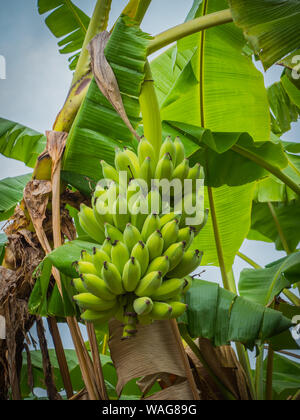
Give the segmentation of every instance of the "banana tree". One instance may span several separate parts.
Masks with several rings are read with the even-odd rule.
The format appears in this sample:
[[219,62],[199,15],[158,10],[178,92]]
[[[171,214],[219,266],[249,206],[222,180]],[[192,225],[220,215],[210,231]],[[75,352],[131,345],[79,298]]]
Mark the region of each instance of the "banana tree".
[[[292,371],[299,366],[278,353],[296,356],[297,323],[300,317],[298,293],[300,264],[298,224],[300,185],[299,144],[283,142],[280,137],[298,117],[300,106],[299,84],[291,64],[299,46],[300,32],[296,23],[300,10],[295,1],[195,0],[184,23],[153,37],[140,28],[152,0],[130,0],[113,27],[106,31],[112,0],[97,0],[91,18],[69,0],[38,0],[38,9],[50,30],[59,40],[60,53],[68,54],[73,77],[68,96],[51,130],[43,134],[5,119],[0,119],[0,151],[4,156],[22,161],[33,170],[33,174],[0,181],[1,220],[10,220],[0,238],[1,276],[0,285],[0,399],[37,398],[35,388],[45,388],[49,399],[70,399],[223,400],[299,399],[299,385]],[[176,211],[178,194],[172,193],[167,211],[163,211],[164,195],[161,188],[151,182],[156,179],[191,181],[193,204],[201,213],[200,219],[192,226],[187,213]],[[286,250],[286,257],[263,268],[239,251],[247,238],[276,244],[277,250]],[[254,58],[261,61],[266,69],[277,64],[283,66],[282,79],[266,90],[262,76],[253,63]],[[220,267],[220,284],[201,280],[200,264]],[[41,351],[30,351],[24,338],[35,323]],[[58,324],[66,324],[72,338],[75,350],[63,349]],[[237,256],[253,267],[243,271],[238,283],[234,278],[232,267]],[[145,196],[135,196],[137,179],[154,188]],[[48,350],[43,328],[46,319],[56,350]],[[156,197],[159,207],[152,213],[147,205]],[[167,46],[171,46],[154,60],[150,55]],[[86,327],[88,342],[84,342],[80,327]],[[250,351],[255,350],[255,366],[250,363]],[[194,187],[201,180],[200,194]],[[139,211],[145,205],[145,213]]]

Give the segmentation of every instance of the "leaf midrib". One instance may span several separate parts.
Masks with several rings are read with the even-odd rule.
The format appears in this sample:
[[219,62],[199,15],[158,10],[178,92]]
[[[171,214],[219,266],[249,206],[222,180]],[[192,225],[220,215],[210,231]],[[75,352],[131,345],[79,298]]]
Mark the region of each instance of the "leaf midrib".
[[70,10],[73,14],[75,18],[79,24],[82,30],[86,33],[87,33],[87,29],[84,24],[80,18],[80,17],[77,12],[76,9],[71,1],[72,0],[65,0],[65,4]]

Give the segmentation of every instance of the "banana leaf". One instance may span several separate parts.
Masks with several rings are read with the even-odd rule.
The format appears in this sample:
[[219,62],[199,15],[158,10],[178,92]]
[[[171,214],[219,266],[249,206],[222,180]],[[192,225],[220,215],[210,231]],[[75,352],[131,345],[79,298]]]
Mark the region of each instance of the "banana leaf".
[[244,152],[250,153],[253,159],[260,159],[280,170],[285,169],[288,164],[288,160],[284,150],[283,145],[279,142],[276,144],[270,141],[262,142],[255,142],[249,134],[242,133],[213,132],[189,124],[185,124],[169,121],[163,121],[163,128],[164,135],[169,135],[173,137],[180,136],[185,146],[186,152],[192,164],[199,162],[204,167],[205,175],[205,185],[218,188],[223,185],[234,186],[243,185],[267,176],[269,172],[252,160],[240,154]]
[[18,160],[23,162],[30,167],[34,167],[38,156],[45,149],[46,141],[46,137],[36,131],[14,122],[1,118],[0,119],[0,153],[6,157]]
[[7,178],[0,181],[0,221],[7,220],[13,212],[15,207],[21,200],[23,196],[23,191],[26,185],[32,177],[31,173],[26,175],[24,175],[12,178]]
[[[274,400],[285,400],[290,397],[293,397],[300,388],[300,364],[286,357],[276,354],[274,355],[273,376],[273,384]],[[267,359],[264,364],[264,373],[268,372],[267,371]]]
[[291,321],[283,316],[280,312],[275,311],[225,290],[217,284],[195,279],[194,284],[186,296],[186,302],[188,306],[185,322],[192,337],[200,337],[210,339],[217,346],[228,345],[231,341],[243,343],[248,349],[253,349],[256,344],[264,341],[286,330],[292,326]]
[[[113,107],[101,93],[94,79],[93,79],[70,132],[64,157],[64,170],[87,176],[93,179],[99,179],[102,175],[99,161],[103,159],[114,165],[115,148],[127,146],[133,147],[135,140],[133,136]],[[140,121],[139,95],[144,77],[144,71],[147,55],[147,47],[150,37],[141,31],[132,20],[123,15],[118,21],[105,49],[105,55],[116,76],[126,112],[133,127],[137,128]]]
[[[212,132],[233,133],[248,132],[254,141],[267,141],[270,137],[270,120],[268,99],[262,74],[255,68],[250,57],[244,55],[245,40],[242,31],[233,24],[226,24],[191,36],[179,41],[174,49],[163,53],[150,64],[160,100],[162,121],[171,121],[177,125],[181,124],[208,129]],[[226,269],[230,270],[236,253],[249,231],[254,184],[250,183],[246,185],[235,187],[223,186],[212,190],[211,199],[206,201],[206,206],[211,210],[208,223],[196,240],[196,246],[205,252],[204,263],[218,265],[220,257],[224,257]],[[224,0],[209,0],[204,2],[195,0],[187,20],[228,8],[228,3]],[[190,155],[194,146],[191,142],[186,142],[187,151]],[[221,243],[217,253],[216,240],[219,232]],[[211,216],[213,212],[216,217],[216,223],[213,227]]]
[[[274,220],[270,212],[269,204],[259,203],[253,203],[251,229],[248,235],[248,239],[253,240],[261,240],[263,234],[263,236],[265,241],[274,242],[277,250],[284,250],[280,236]],[[300,218],[300,203],[298,199],[297,201],[281,203],[273,203],[273,206],[284,236],[291,252],[295,251],[300,241],[300,230],[294,227],[298,225]],[[276,181],[272,180],[272,185],[276,185]],[[270,189],[268,189],[268,198],[270,198]],[[264,188],[261,193],[261,196],[263,194]]]
[[[80,259],[81,251],[85,250],[92,254],[93,248],[98,245],[96,244],[79,240],[75,240],[64,245],[56,249],[46,256],[36,270],[34,274],[36,281],[30,297],[28,305],[30,313],[42,316],[59,316],[57,317],[71,316],[77,313],[77,309],[72,300],[72,298],[75,293],[71,279],[79,277],[73,263]],[[57,268],[61,273],[62,279],[63,301],[55,284],[49,300],[48,293],[51,275],[51,271],[53,266]]]
[[1,233],[0,234],[0,264],[1,266],[4,256],[5,250],[5,246],[7,242],[7,238],[5,234]]
[[266,266],[266,268],[260,269],[244,269],[240,275],[239,286],[239,291],[242,296],[253,302],[256,302],[262,305],[267,305],[272,302],[275,296],[279,295],[284,288],[290,288],[295,283],[299,282],[300,268],[300,252],[297,252]]
[[259,56],[266,70],[279,60],[300,47],[300,30],[299,26],[300,12],[300,6],[299,2],[292,0],[278,0],[229,0],[234,22],[243,29],[246,38],[250,43],[254,50]]
[[[61,39],[58,43],[61,54],[66,54],[75,53],[80,50],[84,41],[90,21],[90,18],[71,1],[69,0],[38,0],[38,12],[42,15],[48,13],[47,17],[45,20],[46,24],[55,37]],[[72,55],[69,59],[71,71],[75,69],[79,55],[79,53]]]
[[[269,340],[269,344],[274,351],[287,350],[300,350],[300,345],[297,344],[290,331],[286,331],[273,337]],[[286,317],[294,321],[297,319],[300,319],[300,308],[286,303],[280,303],[278,310]]]

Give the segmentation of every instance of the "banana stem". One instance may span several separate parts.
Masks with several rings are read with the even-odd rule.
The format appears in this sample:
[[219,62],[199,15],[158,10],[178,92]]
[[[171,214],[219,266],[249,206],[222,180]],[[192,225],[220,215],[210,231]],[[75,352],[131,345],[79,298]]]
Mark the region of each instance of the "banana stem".
[[230,9],[225,10],[203,16],[187,22],[170,29],[156,36],[150,43],[148,50],[148,55],[149,55],[168,45],[185,37],[204,30],[210,28],[228,23],[233,22],[232,14]]
[[88,43],[92,40],[94,36],[103,31],[107,29],[108,20],[111,7],[112,0],[98,0],[93,13],[85,38],[82,48],[80,56],[75,70],[73,78],[72,85],[75,85],[86,73],[90,71],[90,58],[89,53],[87,49]]
[[141,111],[143,119],[144,134],[147,139],[152,145],[157,154],[157,161],[159,157],[158,155],[161,147],[162,141],[162,127],[161,120],[160,109],[157,97],[150,67],[149,62],[147,62],[145,68],[145,79],[141,89],[140,102]]
[[139,0],[139,3],[135,17],[135,19],[140,25],[143,20],[146,13],[150,5],[152,0]]

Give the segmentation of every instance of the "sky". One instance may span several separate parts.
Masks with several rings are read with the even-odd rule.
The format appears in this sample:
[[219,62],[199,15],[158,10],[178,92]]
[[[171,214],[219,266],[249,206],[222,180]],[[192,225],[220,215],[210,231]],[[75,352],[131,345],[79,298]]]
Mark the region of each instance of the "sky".
[[[66,97],[71,81],[72,75],[68,68],[66,56],[58,54],[57,41],[52,35],[44,23],[44,18],[37,13],[37,0],[11,0],[2,5],[0,15],[0,56],[4,56],[6,61],[6,80],[0,80],[0,117],[15,121],[42,132],[51,128],[56,117]],[[194,0],[153,0],[142,26],[143,30],[154,35],[183,22]],[[263,265],[280,258],[286,254],[279,252],[275,252],[274,245],[250,241],[246,241],[241,251],[253,258],[258,264]],[[4,158],[0,155],[0,179],[32,172],[24,164]],[[113,0],[113,4],[110,18],[110,25],[114,23],[127,1],[123,0]],[[279,79],[282,69],[276,68],[268,71],[265,75],[265,83],[267,87]],[[96,0],[74,0],[75,4],[81,8],[90,16]],[[220,273],[218,268],[209,267],[203,276],[205,280],[220,281]],[[283,138],[293,141],[300,139],[300,123],[293,125],[293,129]],[[233,267],[237,279],[242,268],[250,268],[247,264],[238,259]],[[258,63],[258,67],[262,72],[262,66]]]

